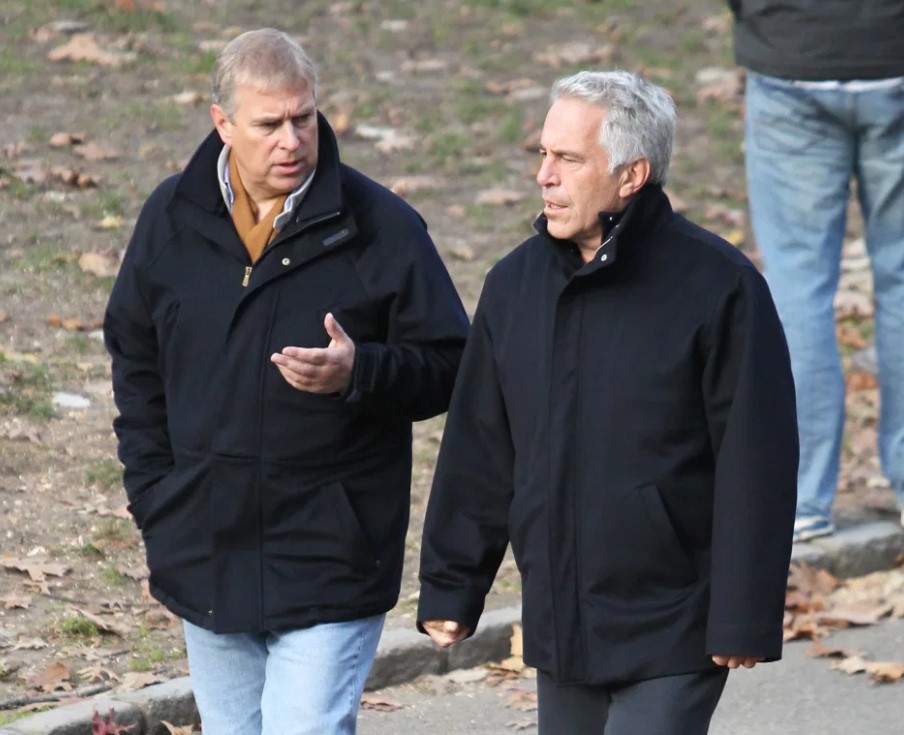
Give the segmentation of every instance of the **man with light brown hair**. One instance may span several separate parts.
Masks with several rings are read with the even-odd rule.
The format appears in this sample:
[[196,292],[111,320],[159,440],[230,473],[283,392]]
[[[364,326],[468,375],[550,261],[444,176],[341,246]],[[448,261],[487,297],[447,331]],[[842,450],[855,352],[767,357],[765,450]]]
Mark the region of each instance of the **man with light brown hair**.
[[111,296],[105,318],[105,339],[113,361],[113,384],[119,415],[114,422],[130,509],[146,543],[151,593],[184,621],[191,679],[206,735],[352,735],[359,701],[387,612],[398,599],[409,508],[412,422],[446,411],[468,324],[457,294],[419,215],[400,198],[340,161],[335,135],[317,108],[317,71],[299,44],[281,31],[265,29],[242,34],[225,47],[213,70],[213,131],[182,172],[162,183],[144,205]]

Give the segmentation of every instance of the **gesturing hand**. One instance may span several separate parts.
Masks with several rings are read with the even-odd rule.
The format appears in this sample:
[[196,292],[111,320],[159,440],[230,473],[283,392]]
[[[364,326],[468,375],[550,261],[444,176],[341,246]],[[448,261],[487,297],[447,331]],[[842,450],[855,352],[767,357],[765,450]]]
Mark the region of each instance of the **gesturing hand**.
[[307,348],[290,346],[272,355],[271,359],[287,382],[296,389],[310,393],[327,394],[342,392],[348,387],[354,363],[355,345],[332,314],[328,313],[324,320],[324,327],[331,340],[327,348]]
[[714,663],[720,666],[726,666],[731,669],[736,669],[742,666],[749,669],[754,667],[757,663],[762,661],[763,657],[746,656],[732,655],[734,656],[722,655],[713,655],[712,659]]
[[422,626],[432,640],[440,647],[445,648],[466,638],[470,634],[470,629],[454,621],[446,620],[428,620],[422,622]]

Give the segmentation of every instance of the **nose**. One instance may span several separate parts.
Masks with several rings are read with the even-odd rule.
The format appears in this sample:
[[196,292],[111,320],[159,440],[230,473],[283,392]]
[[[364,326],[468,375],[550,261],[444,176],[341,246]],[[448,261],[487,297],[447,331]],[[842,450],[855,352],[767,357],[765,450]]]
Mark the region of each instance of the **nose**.
[[541,165],[535,179],[541,187],[553,186],[557,184],[558,177],[555,165],[551,156],[547,155],[541,159]]
[[292,151],[298,148],[300,144],[300,137],[291,120],[286,120],[281,127],[280,136],[280,146],[286,150]]

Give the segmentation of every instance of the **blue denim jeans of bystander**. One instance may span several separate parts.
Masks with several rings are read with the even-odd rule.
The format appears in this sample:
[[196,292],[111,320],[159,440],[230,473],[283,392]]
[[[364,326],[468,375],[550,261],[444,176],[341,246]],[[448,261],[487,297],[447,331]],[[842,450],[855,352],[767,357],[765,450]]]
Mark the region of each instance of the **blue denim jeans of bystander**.
[[789,343],[796,388],[801,449],[797,519],[830,519],[837,484],[844,423],[845,387],[836,336],[833,302],[839,282],[842,245],[852,178],[857,182],[856,190],[865,225],[865,239],[873,273],[880,400],[879,451],[883,470],[896,493],[899,504],[904,508],[904,80],[849,86],[827,84],[818,88],[747,72],[745,148],[749,200],[753,230],[764,261],[765,270]]
[[299,630],[261,634],[216,634],[184,621],[184,627],[191,680],[205,735],[354,735],[360,698],[375,655],[385,616],[381,615],[356,621],[322,624]]

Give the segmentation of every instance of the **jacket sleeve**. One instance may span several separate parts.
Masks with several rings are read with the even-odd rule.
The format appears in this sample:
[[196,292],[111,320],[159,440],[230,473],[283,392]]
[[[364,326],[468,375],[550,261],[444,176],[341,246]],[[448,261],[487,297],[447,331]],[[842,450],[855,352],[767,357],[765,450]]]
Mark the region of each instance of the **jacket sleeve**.
[[110,296],[104,316],[104,341],[112,360],[112,377],[114,396],[118,414],[113,423],[118,442],[118,456],[124,467],[123,482],[130,502],[134,502],[141,494],[160,480],[173,468],[173,458],[168,429],[163,380],[158,364],[158,346],[156,330],[145,296],[145,286],[138,260],[139,252],[146,252],[147,241],[155,237],[147,205],[138,222]]
[[771,661],[781,657],[784,603],[792,541],[799,451],[794,387],[786,341],[765,279],[753,268],[747,266],[723,296],[709,324],[702,386],[715,462],[714,511],[712,537],[711,588],[706,654],[759,656]]
[[411,243],[401,261],[369,270],[380,273],[383,281],[392,280],[387,310],[386,341],[357,343],[351,382],[344,396],[345,400],[364,409],[402,416],[410,420],[422,420],[447,411],[468,328],[468,319],[451,279],[422,223],[407,224],[393,237],[410,239]]
[[509,540],[507,520],[512,499],[514,453],[508,417],[498,379],[491,339],[482,308],[479,304],[464,354],[447,420],[427,509],[421,549],[420,576],[421,587],[417,619],[419,630],[425,620],[454,620],[474,630],[483,611],[485,599],[501,563]]

